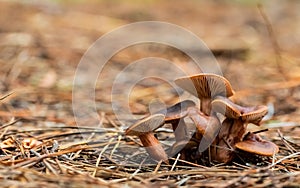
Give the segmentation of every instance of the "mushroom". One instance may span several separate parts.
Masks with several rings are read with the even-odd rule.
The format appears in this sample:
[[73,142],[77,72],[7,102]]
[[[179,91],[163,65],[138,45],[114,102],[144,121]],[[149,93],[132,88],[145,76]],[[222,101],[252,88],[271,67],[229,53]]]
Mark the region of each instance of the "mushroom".
[[170,123],[174,132],[176,142],[173,145],[169,156],[173,156],[179,152],[181,152],[181,159],[186,159],[185,154],[186,156],[186,152],[190,152],[187,150],[191,147],[189,147],[189,143],[191,138],[188,133],[187,126],[183,118],[188,115],[188,110],[190,107],[194,107],[196,105],[193,101],[189,100],[184,100],[184,101],[177,103],[174,105],[169,107],[165,110],[162,110],[156,113],[165,113],[165,123]]
[[264,156],[272,156],[277,153],[278,153],[279,149],[277,145],[269,141],[268,141],[261,139],[258,135],[249,132],[245,137],[244,140],[235,144],[235,147],[241,150],[251,153]]
[[262,119],[267,113],[267,106],[243,107],[235,104],[227,98],[218,96],[211,104],[212,106],[212,111],[222,113],[227,118],[222,122],[222,126],[216,142],[218,147],[217,152],[213,156],[215,160],[222,162],[229,162],[233,157],[233,153],[235,148],[235,144],[242,141],[245,135],[247,126],[248,123],[252,123],[259,126]]
[[167,107],[165,118],[165,122],[171,122],[175,120],[177,120],[186,116],[187,114],[187,110],[189,107],[193,107],[197,105],[191,100],[184,100],[184,101],[177,103],[174,105],[168,108]]
[[[196,132],[195,137],[200,143],[198,149],[199,152],[202,152],[206,150],[215,140],[220,130],[221,126],[222,125],[220,121],[217,117],[215,113],[214,113],[210,116],[208,116],[203,113],[198,109],[194,107],[190,107],[188,110],[188,117],[191,118],[194,123],[196,127]],[[214,151],[217,148],[213,148]]]
[[158,140],[154,135],[153,132],[155,130],[163,125],[165,117],[163,114],[154,114],[143,119],[130,126],[125,132],[126,135],[137,136],[139,137],[143,145],[150,156],[150,157],[154,159],[154,160],[161,161],[161,160],[168,164],[169,164],[168,159],[168,157],[165,151]]
[[186,125],[183,119],[188,113],[188,109],[189,107],[193,107],[196,105],[193,101],[189,100],[185,100],[185,101],[180,102],[166,109],[165,119],[165,123],[170,123],[172,124],[172,128],[174,132],[176,141],[177,142],[184,140],[186,140],[188,136],[186,128]]
[[200,109],[204,114],[209,115],[210,115],[211,109],[211,102],[215,97],[220,96],[228,97],[232,96],[234,92],[233,91],[231,86],[228,80],[221,76],[214,74],[202,73],[204,74],[200,74],[186,77],[182,77],[175,80],[175,83],[180,87],[189,92],[200,99],[201,105],[200,104]]

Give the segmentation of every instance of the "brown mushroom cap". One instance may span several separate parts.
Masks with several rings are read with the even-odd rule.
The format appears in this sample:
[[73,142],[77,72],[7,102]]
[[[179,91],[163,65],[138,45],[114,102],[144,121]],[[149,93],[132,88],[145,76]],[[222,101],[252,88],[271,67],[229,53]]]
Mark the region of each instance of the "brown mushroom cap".
[[184,140],[186,137],[187,136],[186,131],[186,126],[183,120],[181,122],[180,120],[188,114],[188,108],[190,107],[194,107],[196,104],[191,100],[184,100],[184,101],[177,103],[176,104],[171,106],[166,109],[161,110],[155,113],[156,114],[165,114],[165,123],[171,123],[175,135],[176,141]]
[[163,114],[154,114],[138,121],[127,129],[125,132],[126,135],[133,135],[138,136],[152,132],[158,128],[163,125],[165,117]]
[[204,73],[200,74],[186,77],[182,77],[175,80],[175,82],[178,86],[194,95],[195,96],[201,99],[202,98],[210,98],[212,99],[217,96],[223,96],[228,97],[232,96],[234,92],[233,91],[231,85],[228,80],[221,76],[214,74],[207,73]]
[[[188,117],[191,119],[195,126],[197,131],[196,133],[198,134],[197,139],[203,136],[208,125],[208,123],[210,119],[210,117],[206,115],[197,108],[189,108],[188,113]],[[199,135],[200,137],[198,137]]]
[[261,106],[258,106],[250,108],[251,107],[245,108],[245,111],[242,111],[242,120],[244,121],[258,125],[260,125],[260,123],[263,118],[268,112],[268,107],[263,105],[259,105]]
[[211,104],[212,108],[213,111],[216,112],[223,114],[228,118],[237,119],[241,116],[240,107],[232,102],[228,99],[224,97],[219,97],[214,100],[213,100]]
[[263,117],[267,114],[268,110],[267,106],[262,105],[250,107],[243,107],[234,103],[230,100],[229,99],[224,97],[219,96],[214,100],[213,100],[211,104],[212,108],[213,111],[218,112],[224,114],[227,118],[237,119],[241,117],[241,119],[245,122],[252,123],[258,125],[259,125]]
[[277,145],[269,141],[264,140],[259,137],[258,135],[251,133],[249,133],[245,138],[246,140],[239,142],[235,144],[235,147],[239,149],[247,152],[252,153],[259,155],[266,156],[274,156],[272,155],[278,153],[279,149]]
[[166,123],[170,122],[171,121],[180,119],[186,116],[187,114],[187,109],[196,105],[193,101],[189,100],[185,100],[185,101],[180,102],[168,108],[167,107],[165,118]]
[[274,152],[275,153],[278,153],[279,149],[278,150],[278,146],[271,142],[263,140],[264,141],[259,142],[250,140],[245,140],[247,141],[238,142],[235,146],[239,149],[247,152],[256,154],[264,156],[272,156]]
[[188,112],[188,117],[192,120],[196,128],[196,139],[203,139],[203,138],[207,141],[212,142],[218,133],[222,125],[218,118],[214,115],[212,116],[208,116],[201,112],[199,109],[195,108],[191,107],[193,108],[189,108]]

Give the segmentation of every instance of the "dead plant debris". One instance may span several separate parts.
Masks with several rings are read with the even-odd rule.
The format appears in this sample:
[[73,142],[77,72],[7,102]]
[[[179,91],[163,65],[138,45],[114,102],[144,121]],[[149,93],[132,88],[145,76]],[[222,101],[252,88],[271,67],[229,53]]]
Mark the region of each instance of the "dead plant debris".
[[[176,0],[171,3],[157,0],[131,3],[130,1],[25,1],[10,1],[0,0],[0,179],[1,187],[139,187],[229,187],[300,187],[300,93],[299,34],[300,13],[298,1],[268,2],[263,4],[262,14],[269,17],[262,19],[256,5],[246,2],[184,1]],[[216,56],[224,75],[236,90],[234,101],[242,105],[252,105],[263,104],[268,106],[269,112],[260,127],[249,125],[248,129],[252,132],[259,132],[262,138],[274,142],[279,148],[279,153],[271,157],[252,155],[239,150],[237,156],[229,163],[213,162],[204,157],[199,163],[182,159],[179,153],[169,160],[169,164],[155,162],[150,158],[137,137],[125,135],[124,131],[132,121],[126,126],[116,119],[111,108],[110,87],[111,82],[118,72],[132,62],[144,57],[154,56],[168,59],[187,71],[193,71],[189,57],[175,48],[150,44],[136,45],[121,51],[112,58],[106,68],[109,72],[99,79],[96,90],[96,106],[103,127],[76,126],[72,108],[72,83],[77,64],[89,46],[101,36],[112,29],[125,24],[145,20],[157,20],[170,22],[187,28],[204,40]],[[140,118],[148,112],[148,103],[157,97],[168,105],[179,102],[178,95],[167,85],[152,81],[141,83],[134,88],[129,103],[136,117]],[[164,149],[168,150],[175,141],[171,125],[157,130],[155,135],[161,142]],[[163,70],[158,70],[160,74],[168,74]]]

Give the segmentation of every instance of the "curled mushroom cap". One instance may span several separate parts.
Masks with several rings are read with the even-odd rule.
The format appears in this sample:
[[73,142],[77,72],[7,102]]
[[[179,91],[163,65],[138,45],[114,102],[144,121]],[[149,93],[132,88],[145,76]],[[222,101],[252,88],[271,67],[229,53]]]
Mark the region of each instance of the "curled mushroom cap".
[[234,119],[237,119],[242,116],[241,115],[240,107],[228,99],[223,97],[219,97],[212,101],[211,105],[214,112],[218,112],[225,115],[226,117]]
[[199,98],[211,98],[211,99],[217,96],[223,96],[228,97],[232,96],[234,92],[233,91],[231,85],[228,80],[221,76],[215,74],[204,73],[200,74],[186,77],[182,77],[175,80],[175,83],[182,88],[187,91]]
[[154,131],[163,125],[165,117],[163,114],[155,114],[138,121],[127,129],[125,133],[127,135],[132,135],[139,136]]
[[268,107],[263,105],[259,105],[259,106],[245,108],[244,112],[243,110],[242,113],[242,120],[244,120],[244,121],[258,125],[260,125],[260,123],[263,118],[268,112]]
[[263,117],[267,114],[268,110],[267,106],[262,105],[251,107],[243,107],[234,103],[230,100],[229,99],[224,97],[219,96],[214,100],[213,100],[211,104],[212,108],[213,111],[218,112],[223,114],[228,118],[237,119],[241,118],[244,122],[252,123],[258,125],[260,125],[260,123]]
[[265,156],[271,156],[274,154],[278,153],[279,149],[277,145],[269,141],[264,140],[259,137],[258,135],[251,133],[249,133],[245,138],[245,140],[241,142],[236,143],[235,146],[237,148],[244,151],[255,154]]

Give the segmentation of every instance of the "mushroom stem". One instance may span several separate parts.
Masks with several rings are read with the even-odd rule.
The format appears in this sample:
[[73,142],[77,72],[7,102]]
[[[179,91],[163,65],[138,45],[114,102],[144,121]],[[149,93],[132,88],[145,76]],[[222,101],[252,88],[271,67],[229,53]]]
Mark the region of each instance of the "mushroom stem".
[[205,115],[198,109],[194,107],[195,108],[189,108],[188,113],[188,117],[193,121],[196,128],[195,138],[198,140],[201,140],[203,135],[204,135],[205,131],[207,127],[207,121],[208,117]]
[[[200,143],[198,147],[198,152],[202,152],[206,150],[212,143],[215,143],[215,141],[220,130],[221,126],[221,124],[219,120],[215,114],[213,114],[210,116],[208,116],[203,113],[198,109],[194,107],[195,108],[189,108],[189,112],[188,115],[192,120],[193,121],[196,128],[196,132],[195,137]],[[211,149],[216,151],[216,148]]]
[[180,87],[189,92],[200,99],[201,103],[200,110],[205,113],[203,114],[210,115],[211,109],[211,100],[217,97],[218,96],[229,97],[233,95],[234,93],[228,80],[221,76],[215,74],[203,73],[202,74],[194,75],[195,76],[182,77],[175,80],[175,83]]
[[134,135],[139,137],[143,145],[150,156],[152,158],[159,161],[163,160],[165,163],[169,164],[168,159],[168,157],[166,153],[162,147],[159,142],[154,136],[153,131],[162,126],[164,122],[165,116],[161,114],[155,114],[140,120],[134,124],[129,127],[125,132],[126,135]]
[[220,162],[222,162],[226,163],[232,160],[232,159],[234,155],[234,151],[231,149],[235,149],[235,144],[241,141],[246,132],[246,127],[243,121],[239,119],[235,119],[227,118],[222,122],[222,127],[218,136],[217,141],[218,148],[215,153],[212,154],[213,158],[214,159]]
[[171,123],[173,131],[174,131],[175,138],[176,142],[177,142],[181,141],[186,140],[187,135],[186,130],[186,125],[183,119],[180,119],[176,120]]
[[222,125],[220,121],[214,113],[213,115],[209,117],[208,122],[208,124],[202,139],[200,142],[198,149],[199,152],[203,152],[205,149],[209,148],[210,150],[210,152],[214,152],[215,153],[217,149],[216,147],[211,147],[213,143],[215,146],[216,141]]
[[161,160],[168,164],[169,164],[168,159],[168,157],[165,151],[159,142],[155,137],[153,133],[146,133],[148,134],[139,135],[139,137],[143,145],[148,153],[149,153],[150,157],[154,159],[154,160],[161,161]]
[[220,148],[214,156],[217,161],[224,162],[228,162],[232,159],[234,154],[234,150],[232,150],[236,148],[236,143],[241,142],[245,136],[247,125],[248,123],[252,123],[258,125],[260,125],[261,120],[267,112],[267,107],[265,106],[243,107],[236,104],[231,101],[227,98],[219,96],[211,103],[213,111],[224,114],[226,118],[222,124],[222,128],[219,135],[217,144]]
[[209,116],[211,112],[211,99],[207,98],[201,98],[200,101],[200,111],[204,113],[205,115]]

